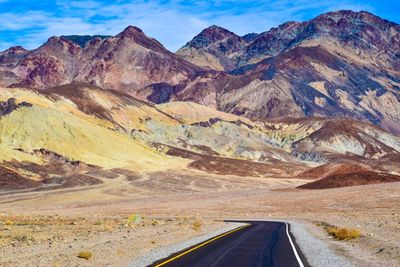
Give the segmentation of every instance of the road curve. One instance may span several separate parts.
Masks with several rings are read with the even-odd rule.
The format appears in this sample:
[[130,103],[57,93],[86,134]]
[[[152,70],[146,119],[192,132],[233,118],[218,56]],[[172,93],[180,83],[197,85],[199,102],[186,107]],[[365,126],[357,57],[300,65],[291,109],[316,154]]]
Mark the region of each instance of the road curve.
[[308,266],[296,245],[290,233],[289,224],[284,222],[264,221],[239,221],[248,225],[237,228],[177,253],[150,265],[156,267],[166,266],[171,267],[195,266],[200,267],[220,267],[224,266],[228,267],[245,267],[249,266],[268,267],[299,267]]

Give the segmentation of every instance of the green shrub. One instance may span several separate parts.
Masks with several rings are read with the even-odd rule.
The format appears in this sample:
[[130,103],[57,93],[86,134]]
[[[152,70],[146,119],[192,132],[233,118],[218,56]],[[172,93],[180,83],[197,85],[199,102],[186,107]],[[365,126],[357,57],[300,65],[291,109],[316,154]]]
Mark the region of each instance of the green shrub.
[[128,226],[133,226],[131,225],[135,224],[137,225],[141,223],[142,219],[141,215],[139,214],[133,214],[129,216],[127,222]]

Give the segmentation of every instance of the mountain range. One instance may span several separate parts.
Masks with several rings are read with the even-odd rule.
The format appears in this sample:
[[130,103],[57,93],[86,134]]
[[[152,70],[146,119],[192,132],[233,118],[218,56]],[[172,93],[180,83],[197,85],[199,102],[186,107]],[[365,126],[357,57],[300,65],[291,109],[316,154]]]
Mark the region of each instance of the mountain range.
[[398,175],[400,155],[400,26],[366,12],[339,11],[323,14],[307,22],[288,22],[259,34],[251,33],[241,37],[216,25],[205,29],[175,53],[169,51],[158,41],[145,35],[138,27],[130,26],[115,36],[68,36],[52,37],[37,49],[27,50],[22,47],[12,47],[0,53],[0,159],[1,183],[4,188],[19,189],[34,187],[53,187],[96,183],[88,174],[99,169],[112,170],[126,169],[132,172],[153,172],[189,168],[210,173],[262,177],[309,177],[313,179],[326,178],[323,174],[331,173],[335,179],[345,170],[358,173]]
[[399,87],[400,83],[400,26],[366,12],[339,11],[324,14],[305,22],[288,22],[262,33],[240,36],[218,26],[212,26],[204,30],[175,53],[170,52],[154,39],[147,36],[139,28],[130,26],[116,36],[70,36],[52,37],[39,48],[29,51],[21,47],[13,47],[0,53],[0,84],[8,87],[20,87],[44,89],[73,82],[86,82],[107,89],[121,90],[143,100],[156,103],[163,103],[171,101],[191,101],[252,119],[262,119],[289,116],[293,117],[320,116],[348,117],[371,122],[398,135],[400,127]]

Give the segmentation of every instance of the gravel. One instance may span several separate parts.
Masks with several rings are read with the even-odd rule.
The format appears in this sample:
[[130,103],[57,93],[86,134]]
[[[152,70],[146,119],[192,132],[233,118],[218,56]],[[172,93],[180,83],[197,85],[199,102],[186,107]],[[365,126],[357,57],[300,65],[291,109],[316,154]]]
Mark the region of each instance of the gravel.
[[131,267],[147,266],[159,260],[167,257],[170,255],[207,240],[221,234],[239,227],[245,225],[244,223],[226,223],[226,226],[219,229],[211,232],[205,235],[195,237],[185,241],[178,244],[172,245],[170,246],[157,248],[153,250],[148,254],[135,260],[132,264],[128,265]]
[[341,267],[349,267],[353,265],[343,257],[335,254],[324,242],[317,238],[311,235],[304,227],[304,226],[297,222],[289,221],[291,228],[291,232],[295,239],[297,244],[300,248],[303,254],[306,258],[308,262],[311,266]]

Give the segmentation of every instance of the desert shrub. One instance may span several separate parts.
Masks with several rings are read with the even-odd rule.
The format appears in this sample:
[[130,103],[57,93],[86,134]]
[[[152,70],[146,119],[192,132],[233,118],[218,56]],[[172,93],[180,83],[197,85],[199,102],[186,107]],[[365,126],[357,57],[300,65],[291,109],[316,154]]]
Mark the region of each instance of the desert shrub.
[[193,221],[193,229],[197,231],[200,230],[203,225],[203,222],[199,221],[195,221],[194,223]]
[[154,226],[158,225],[159,223],[159,221],[155,219],[153,219],[151,224]]
[[92,252],[88,251],[82,251],[78,253],[77,257],[80,258],[88,260],[91,258],[92,258],[93,254],[92,256]]
[[13,237],[13,240],[21,242],[32,242],[36,240],[33,237],[25,235],[17,235]]
[[129,216],[127,222],[128,226],[132,226],[134,224],[140,224],[142,220],[142,218],[140,214],[133,214]]
[[6,220],[4,224],[4,225],[9,226],[13,225],[14,223],[14,222],[10,220]]
[[361,232],[357,229],[347,228],[342,228],[334,226],[326,226],[325,229],[329,235],[333,236],[335,239],[340,240],[345,240],[356,239],[360,237],[361,236]]

